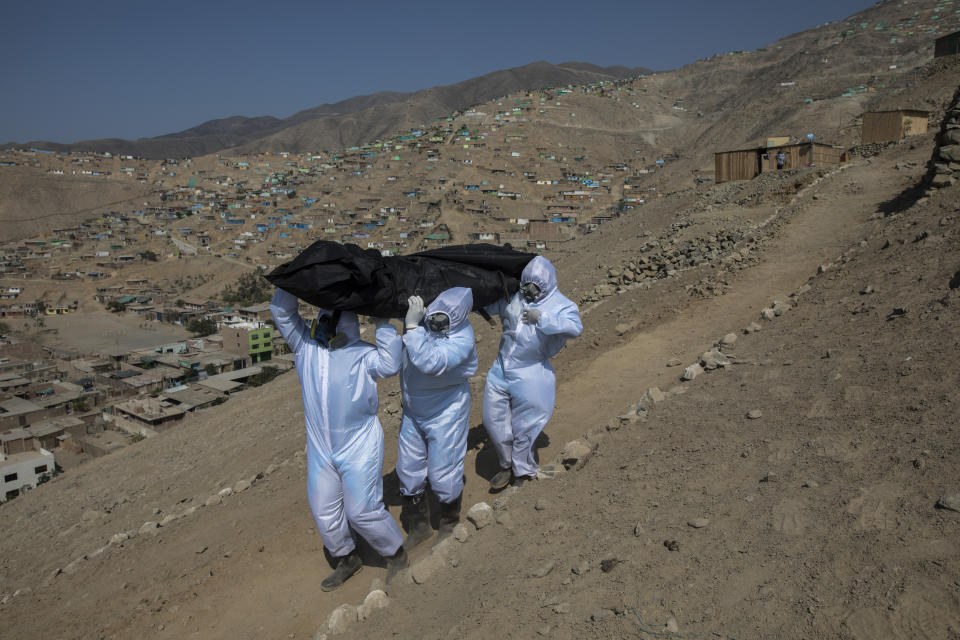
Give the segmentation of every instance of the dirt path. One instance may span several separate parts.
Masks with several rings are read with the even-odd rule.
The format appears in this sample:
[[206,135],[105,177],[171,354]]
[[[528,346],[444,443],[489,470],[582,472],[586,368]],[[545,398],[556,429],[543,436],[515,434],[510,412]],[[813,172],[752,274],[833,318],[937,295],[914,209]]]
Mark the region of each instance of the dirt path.
[[[549,427],[552,444],[541,451],[541,459],[551,459],[564,444],[596,424],[599,416],[605,420],[622,412],[650,386],[668,387],[677,384],[681,368],[666,368],[666,361],[678,356],[685,365],[694,363],[699,355],[727,332],[738,331],[751,322],[759,320],[759,311],[778,297],[784,298],[816,272],[819,265],[830,261],[864,234],[878,203],[895,195],[897,188],[873,167],[861,165],[836,174],[818,186],[818,190],[829,191],[838,184],[859,183],[866,185],[861,196],[846,200],[842,211],[838,211],[830,198],[816,201],[794,219],[775,242],[766,247],[760,264],[741,273],[725,296],[693,301],[673,319],[634,336],[625,344],[601,354],[583,371],[573,378],[559,381],[556,411]],[[811,194],[805,194],[800,200],[809,199]],[[587,404],[582,398],[594,399]]]

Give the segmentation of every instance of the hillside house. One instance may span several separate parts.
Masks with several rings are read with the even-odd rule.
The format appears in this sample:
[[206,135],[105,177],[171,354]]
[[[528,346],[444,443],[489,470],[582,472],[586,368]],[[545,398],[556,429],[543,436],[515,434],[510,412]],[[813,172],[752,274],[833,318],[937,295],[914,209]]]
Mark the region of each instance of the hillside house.
[[943,36],[935,40],[934,51],[934,58],[960,55],[960,30]]
[[20,495],[24,492],[36,487],[45,478],[49,478],[55,471],[54,454],[38,446],[36,448],[9,455],[0,452],[0,502],[5,502]]
[[824,167],[839,164],[846,160],[846,155],[843,151],[828,144],[813,142],[805,142],[779,147],[760,147],[715,153],[715,183],[738,180],[750,180],[764,172],[776,170],[776,156],[782,151],[786,157],[785,169],[796,169],[808,166]]
[[864,113],[861,135],[861,144],[868,144],[880,142],[897,142],[908,136],[927,133],[929,115],[928,111],[900,109],[900,110]]

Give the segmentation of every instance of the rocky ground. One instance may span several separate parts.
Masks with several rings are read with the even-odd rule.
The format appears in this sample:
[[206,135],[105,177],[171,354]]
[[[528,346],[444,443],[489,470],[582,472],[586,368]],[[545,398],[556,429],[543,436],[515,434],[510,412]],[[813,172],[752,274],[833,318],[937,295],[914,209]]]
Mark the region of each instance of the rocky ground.
[[[410,574],[364,606],[365,623],[344,609],[331,620],[351,637],[656,637],[954,638],[960,635],[960,566],[956,562],[960,513],[936,506],[939,498],[960,492],[956,421],[959,294],[948,285],[959,268],[957,186],[950,186],[919,202],[901,196],[921,180],[933,145],[932,134],[836,170],[779,176],[768,184],[718,185],[657,200],[640,218],[617,218],[556,257],[563,288],[582,304],[585,332],[555,359],[559,383],[557,410],[540,443],[542,461],[566,456],[571,471],[512,493],[489,496],[485,481],[494,466],[478,423],[483,377],[476,378],[465,506],[485,501],[492,509],[482,530],[470,524],[440,553],[416,549]],[[327,633],[331,612],[343,604],[360,605],[383,570],[369,553],[365,570],[336,593],[323,594],[317,585],[329,570],[305,501],[302,412],[295,374],[291,373],[188,421],[163,435],[85,464],[0,509],[0,609],[10,637],[308,638]],[[381,418],[386,430],[385,497],[396,515],[399,503],[393,470],[398,422],[395,379],[381,385]],[[497,331],[475,320],[483,371],[496,354]],[[662,276],[636,282],[642,257],[655,255]],[[703,372],[694,365],[702,359],[722,366]],[[750,205],[736,203],[737,194],[754,193]],[[705,353],[730,333],[719,353]]]

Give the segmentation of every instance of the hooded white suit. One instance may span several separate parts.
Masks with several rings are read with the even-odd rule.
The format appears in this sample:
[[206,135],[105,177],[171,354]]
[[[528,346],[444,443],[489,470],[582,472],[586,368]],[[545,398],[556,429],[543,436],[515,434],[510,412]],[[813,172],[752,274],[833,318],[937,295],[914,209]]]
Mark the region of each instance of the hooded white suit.
[[295,355],[295,364],[301,382],[306,429],[308,498],[313,516],[325,546],[334,557],[346,556],[355,548],[351,527],[383,556],[392,556],[402,544],[402,532],[383,504],[382,464],[383,458],[383,429],[377,417],[378,403],[376,379],[395,375],[399,368],[402,345],[394,327],[387,325],[376,327],[376,347],[360,340],[357,317],[349,312],[342,313],[336,330],[346,335],[346,347],[330,349],[311,337],[310,330],[298,313],[298,299],[278,288],[271,303],[271,310],[277,327]]
[[[561,350],[568,338],[578,337],[583,329],[577,306],[558,291],[555,268],[545,257],[537,256],[526,265],[521,278],[522,283],[532,282],[540,288],[540,296],[534,303],[527,303],[518,291],[509,301],[505,299],[486,307],[487,313],[501,316],[503,330],[498,356],[487,376],[483,404],[483,424],[498,453],[501,469],[513,469],[514,476],[534,476],[538,468],[533,451],[534,442],[551,417],[555,401],[556,385],[555,374],[548,360]],[[523,309],[537,309],[540,313],[537,324],[527,324],[522,321]]]
[[450,321],[448,333],[441,335],[428,331],[422,325],[405,333],[401,375],[403,415],[399,437],[397,469],[402,495],[410,497],[424,492],[428,477],[431,488],[441,502],[450,503],[459,497],[463,488],[464,463],[470,412],[470,391],[469,378],[477,372],[478,363],[473,330],[468,318],[474,302],[470,288],[456,287],[442,292],[427,308],[425,318],[437,313],[445,313]]

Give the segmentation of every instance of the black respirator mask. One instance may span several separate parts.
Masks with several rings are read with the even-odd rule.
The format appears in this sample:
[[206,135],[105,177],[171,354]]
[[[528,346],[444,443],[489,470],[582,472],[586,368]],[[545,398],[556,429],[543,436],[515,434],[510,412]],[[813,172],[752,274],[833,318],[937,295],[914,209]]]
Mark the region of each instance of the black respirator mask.
[[338,326],[341,314],[341,311],[334,311],[332,315],[325,314],[319,316],[313,320],[310,333],[311,338],[316,340],[322,345],[331,349],[336,349],[345,346],[347,339],[346,333],[336,333],[336,327]]
[[430,332],[440,335],[445,335],[449,332],[450,322],[449,316],[444,313],[435,313],[425,318],[424,323],[425,328]]
[[520,291],[522,298],[528,303],[533,303],[540,297],[541,293],[539,286],[532,282],[529,282],[521,284]]

